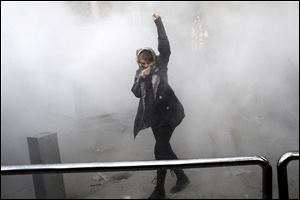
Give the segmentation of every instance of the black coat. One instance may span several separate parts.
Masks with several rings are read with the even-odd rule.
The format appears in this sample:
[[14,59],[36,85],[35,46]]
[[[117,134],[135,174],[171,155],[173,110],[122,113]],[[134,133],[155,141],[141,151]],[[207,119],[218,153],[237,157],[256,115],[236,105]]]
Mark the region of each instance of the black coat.
[[152,84],[152,78],[153,74],[150,74],[147,78],[140,77],[142,69],[138,69],[136,72],[134,83],[132,87],[132,91],[136,97],[140,98],[139,104],[135,120],[134,127],[134,138],[140,130],[150,127],[155,127],[160,126],[164,124],[169,124],[170,126],[175,128],[183,119],[185,115],[183,106],[168,83],[167,68],[168,63],[171,52],[169,42],[167,37],[162,23],[160,18],[155,21],[157,27],[158,35],[158,49],[160,54],[156,57],[156,73],[160,78],[160,79],[156,93],[153,89]]

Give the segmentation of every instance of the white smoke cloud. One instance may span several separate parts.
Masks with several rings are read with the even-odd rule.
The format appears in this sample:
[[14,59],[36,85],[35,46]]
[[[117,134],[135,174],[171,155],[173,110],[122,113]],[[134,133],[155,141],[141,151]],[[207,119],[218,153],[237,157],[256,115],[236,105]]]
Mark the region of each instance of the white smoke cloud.
[[[179,137],[188,144],[185,150],[190,157],[200,152],[206,155],[210,152],[220,153],[224,151],[240,153],[256,153],[264,154],[275,151],[274,144],[279,144],[274,157],[291,148],[299,148],[299,50],[299,2],[107,2],[101,3],[92,11],[89,2],[1,2],[1,133],[1,140],[12,141],[12,138],[22,139],[30,134],[47,131],[55,131],[60,125],[49,122],[49,115],[54,117],[63,116],[67,118],[89,117],[109,113],[129,113],[136,112],[138,101],[130,91],[137,66],[135,62],[135,50],[142,47],[153,47],[157,54],[157,34],[155,25],[150,17],[153,12],[160,12],[171,46],[171,54],[169,66],[169,81],[176,94],[183,103],[186,113],[186,118],[176,131],[185,133],[184,137],[178,133],[175,137]],[[193,21],[198,13],[205,36],[197,52],[192,36],[195,25]],[[1,142],[1,161],[11,160],[24,150],[14,152],[8,144]]]

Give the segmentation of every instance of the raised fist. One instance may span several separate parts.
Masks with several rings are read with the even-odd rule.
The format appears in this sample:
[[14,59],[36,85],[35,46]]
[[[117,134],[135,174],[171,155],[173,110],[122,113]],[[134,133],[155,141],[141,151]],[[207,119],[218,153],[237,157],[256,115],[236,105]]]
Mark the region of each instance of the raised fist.
[[158,13],[154,13],[153,12],[152,17],[154,21],[160,18],[160,15]]

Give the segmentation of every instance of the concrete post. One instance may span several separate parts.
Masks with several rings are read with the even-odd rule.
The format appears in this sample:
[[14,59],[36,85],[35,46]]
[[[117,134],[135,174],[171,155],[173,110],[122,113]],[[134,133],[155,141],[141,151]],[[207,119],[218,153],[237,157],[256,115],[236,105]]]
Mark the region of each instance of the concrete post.
[[[30,159],[32,164],[46,164],[61,163],[58,142],[57,133],[53,133],[45,132],[47,133],[42,133],[35,136],[27,137]],[[36,198],[39,199],[49,199],[62,198],[66,198],[64,185],[63,178],[63,174],[38,174],[33,176],[33,181],[35,190]]]

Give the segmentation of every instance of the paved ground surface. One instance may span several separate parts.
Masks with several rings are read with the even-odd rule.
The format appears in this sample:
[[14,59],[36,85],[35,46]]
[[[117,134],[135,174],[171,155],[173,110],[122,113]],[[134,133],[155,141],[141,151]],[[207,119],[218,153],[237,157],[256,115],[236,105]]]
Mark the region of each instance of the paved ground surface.
[[[99,162],[145,160],[154,160],[153,149],[155,143],[152,133],[149,129],[141,132],[135,140],[133,140],[132,127],[132,122],[135,112],[120,115],[110,114],[92,118],[75,126],[63,127],[59,131],[59,140],[62,162],[66,163],[79,162]],[[191,128],[187,122],[183,122],[175,131],[171,141],[172,147],[180,159],[211,158],[261,155],[268,158],[274,170],[276,167],[277,157],[290,150],[299,146],[299,141],[292,139],[300,136],[283,134],[281,138],[273,138],[265,134],[261,134],[258,138],[253,135],[240,135],[238,130],[224,131],[220,128],[215,132],[199,132],[197,127]],[[262,191],[261,168],[257,166],[239,166],[235,167],[206,168],[198,169],[186,169],[186,173],[190,177],[191,183],[186,189],[177,194],[172,194],[168,191],[176,183],[176,178],[171,176],[169,171],[167,175],[166,184],[167,199],[176,199],[220,198],[229,199],[236,198],[253,199],[258,199],[262,197]],[[155,176],[155,171],[129,171],[125,172],[86,173],[78,174],[63,174],[67,198],[85,199],[95,199],[100,198],[111,199],[115,198],[126,199],[147,198],[151,193],[154,187],[152,181]],[[31,176],[1,177],[1,198],[34,198],[34,193]],[[289,189],[291,198],[299,198],[299,162],[295,161],[289,165]],[[273,197],[278,198],[276,171],[273,171]],[[260,127],[263,132],[270,134],[267,130],[269,123]],[[278,149],[276,143],[282,144]]]
[[[257,166],[238,166],[234,167],[209,168],[197,169],[186,169],[187,174],[191,180],[191,184],[183,191],[177,194],[172,194],[168,191],[176,183],[176,178],[171,176],[170,172],[168,172],[166,183],[167,198],[175,199],[190,198],[246,198],[244,199],[262,198],[262,193],[261,168]],[[106,161],[149,160],[154,160],[153,149],[155,142],[150,129],[142,131],[134,141],[132,135],[131,121],[130,117],[118,116],[124,120],[109,120],[109,118],[99,120],[106,123],[105,129],[98,133],[97,123],[86,124],[85,133],[92,137],[86,139],[85,143],[90,143],[89,148],[84,150],[75,156],[86,162],[97,161],[101,162]],[[247,155],[262,155],[268,158],[275,169],[277,158],[274,158],[280,154],[276,150],[276,146],[269,144],[265,144],[266,138],[261,137],[261,141],[253,141],[255,138],[247,137],[241,137],[236,133],[228,133],[228,135],[213,133],[207,134],[199,133],[198,138],[188,138],[189,133],[184,133],[185,124],[175,130],[171,143],[174,150],[181,159],[195,158],[224,157]],[[119,172],[94,173],[75,175],[65,175],[65,181],[69,183],[67,189],[69,197],[80,198],[147,198],[151,193],[154,187],[152,181],[155,176],[154,170],[153,171]],[[290,190],[291,197],[299,198],[299,165],[295,162],[289,167],[291,174],[296,176],[289,176]],[[273,174],[273,189],[274,198],[278,198],[277,185],[277,181],[274,170]],[[125,177],[119,180],[115,180],[114,175],[119,175]],[[80,184],[75,180],[81,180]],[[286,142],[292,144],[292,141]],[[271,148],[273,151],[268,152]],[[117,116],[110,116],[113,118]]]

